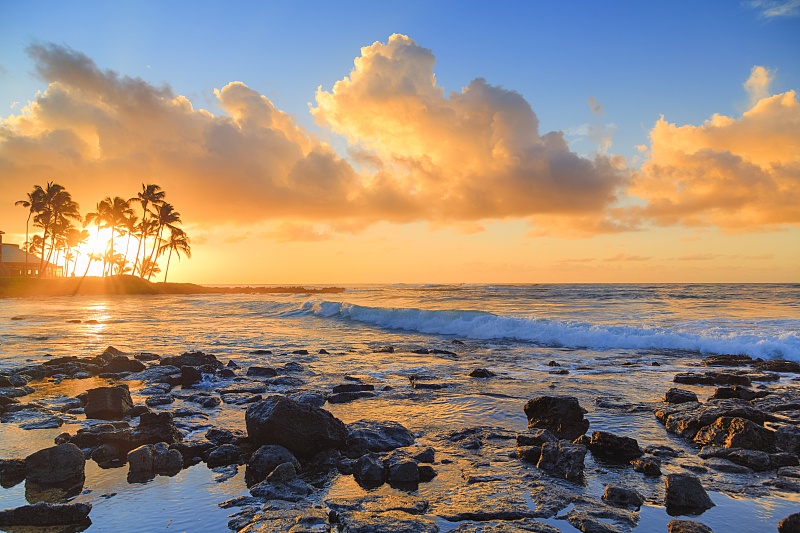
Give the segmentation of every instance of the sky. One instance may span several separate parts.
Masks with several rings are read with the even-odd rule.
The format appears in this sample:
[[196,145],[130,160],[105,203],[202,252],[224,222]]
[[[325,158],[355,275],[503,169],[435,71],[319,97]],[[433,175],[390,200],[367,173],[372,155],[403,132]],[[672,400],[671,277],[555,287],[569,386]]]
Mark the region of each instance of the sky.
[[192,258],[171,262],[169,281],[243,284],[713,282],[800,282],[800,1],[796,0],[633,2],[345,2],[50,2],[0,0],[0,226],[6,242],[24,243],[27,211],[13,205],[35,186],[52,180],[68,188],[86,214],[105,196],[134,197],[144,183],[158,183],[180,214],[192,243]]

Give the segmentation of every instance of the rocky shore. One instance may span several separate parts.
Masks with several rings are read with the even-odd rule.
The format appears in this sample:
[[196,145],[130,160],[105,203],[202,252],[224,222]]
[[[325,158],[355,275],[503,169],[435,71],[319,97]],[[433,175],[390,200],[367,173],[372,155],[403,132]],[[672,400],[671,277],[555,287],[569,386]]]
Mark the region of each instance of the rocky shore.
[[[202,462],[222,480],[233,478],[242,468],[248,495],[217,503],[232,513],[227,527],[237,532],[410,532],[494,533],[580,531],[585,533],[634,531],[641,523],[643,508],[663,509],[670,517],[668,532],[711,532],[702,515],[716,505],[709,492],[728,492],[745,498],[780,492],[790,498],[800,492],[800,365],[787,361],[761,361],[739,356],[716,356],[703,359],[703,366],[674,374],[674,384],[655,405],[616,404],[601,398],[596,401],[613,412],[643,412],[664,426],[659,443],[641,444],[642,436],[593,429],[582,401],[568,390],[534,395],[519,403],[519,415],[528,429],[514,432],[499,426],[479,425],[434,432],[411,431],[389,416],[344,422],[332,413],[337,408],[383,398],[412,399],[424,418],[425,404],[452,386],[425,375],[410,375],[402,388],[356,375],[319,376],[308,362],[331,354],[301,350],[275,357],[267,350],[252,353],[264,362],[245,366],[197,351],[164,358],[150,353],[125,354],[111,347],[94,357],[57,357],[0,373],[0,423],[31,431],[60,428],[66,423],[77,430],[60,432],[52,444],[22,457],[0,457],[0,483],[5,489],[24,482],[27,505],[0,511],[0,529],[49,526],[54,531],[81,531],[91,527],[92,503],[73,501],[85,485],[87,462],[127,471],[128,484],[144,484],[158,476],[173,476]],[[45,383],[51,389],[83,382],[103,382],[76,395],[36,396]],[[500,379],[491,368],[474,368],[462,378],[478,384]],[[800,514],[788,514],[776,527],[780,533],[800,532]],[[455,359],[458,345],[453,350],[426,349],[426,354]],[[559,377],[560,363],[551,361],[551,374]],[[348,483],[359,491],[341,491]]]

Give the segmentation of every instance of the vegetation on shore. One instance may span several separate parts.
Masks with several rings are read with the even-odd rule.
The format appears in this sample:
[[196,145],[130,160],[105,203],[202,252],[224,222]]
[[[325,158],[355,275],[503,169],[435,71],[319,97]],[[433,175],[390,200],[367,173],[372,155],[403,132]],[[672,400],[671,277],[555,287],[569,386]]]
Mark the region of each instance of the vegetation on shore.
[[0,298],[85,295],[114,295],[139,294],[143,295],[190,294],[302,294],[335,293],[345,292],[343,288],[337,287],[323,287],[325,288],[244,286],[236,287],[210,287],[187,283],[153,283],[135,276],[127,275],[116,275],[104,277],[66,278],[56,278],[40,279],[34,278],[0,277]]

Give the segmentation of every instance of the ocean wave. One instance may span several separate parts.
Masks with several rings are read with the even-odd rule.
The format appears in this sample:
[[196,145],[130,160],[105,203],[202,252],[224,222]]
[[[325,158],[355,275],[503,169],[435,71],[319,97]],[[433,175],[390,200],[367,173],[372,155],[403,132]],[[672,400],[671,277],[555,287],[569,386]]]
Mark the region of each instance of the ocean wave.
[[528,342],[546,346],[603,350],[614,349],[667,349],[719,354],[743,354],[753,357],[790,359],[800,362],[800,338],[797,321],[765,321],[761,323],[744,323],[731,320],[686,322],[668,327],[646,327],[610,324],[597,324],[581,321],[567,321],[499,315],[480,311],[458,310],[428,310],[413,308],[388,308],[365,306],[342,302],[311,300],[303,305],[302,311],[323,318],[351,320],[362,324],[386,329],[410,331],[426,334],[444,335],[476,340],[502,340]]

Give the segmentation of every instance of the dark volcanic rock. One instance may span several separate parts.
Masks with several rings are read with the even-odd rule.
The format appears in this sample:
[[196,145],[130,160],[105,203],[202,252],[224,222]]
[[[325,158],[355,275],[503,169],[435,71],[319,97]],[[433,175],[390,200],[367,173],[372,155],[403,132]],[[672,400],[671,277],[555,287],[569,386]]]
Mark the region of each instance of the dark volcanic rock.
[[133,403],[127,386],[123,385],[117,385],[119,386],[94,388],[87,391],[87,401],[85,407],[85,413],[87,418],[109,420],[119,420],[125,417],[133,408]]
[[469,376],[476,378],[488,378],[493,377],[497,374],[485,368],[476,368],[470,372]]
[[207,354],[200,352],[188,352],[175,357],[163,357],[160,362],[160,365],[165,366],[174,366],[179,368],[185,366],[200,367],[209,366],[215,369],[223,368],[223,364],[212,354]]
[[624,508],[633,507],[638,509],[644,502],[644,497],[634,489],[614,484],[610,484],[605,487],[604,495],[602,495],[602,499],[614,506]]
[[712,529],[704,524],[695,521],[681,520],[673,520],[668,523],[668,533],[713,533]]
[[800,373],[800,363],[792,361],[773,359],[775,360],[756,361],[753,366],[759,370],[764,371],[786,373]]
[[694,515],[700,514],[714,506],[714,505],[698,478],[689,474],[669,474],[666,478],[665,506],[668,514],[673,515],[689,514]]
[[379,485],[386,481],[387,477],[386,467],[380,457],[375,454],[366,454],[359,458],[356,462],[353,474],[356,480],[365,485]]
[[66,443],[38,451],[26,457],[25,462],[26,480],[42,485],[59,484],[84,478],[85,460],[83,453],[75,444]]
[[701,373],[689,372],[676,374],[673,380],[675,383],[699,385],[742,385],[749,386],[751,383],[751,377],[744,373],[732,371],[710,371]]
[[745,418],[762,426],[765,420],[765,413],[758,409],[748,402],[741,400],[711,400],[705,404],[691,402],[680,404],[669,404],[655,410],[655,416],[666,428],[670,432],[687,439],[693,439],[699,430],[703,427],[711,424],[720,417],[736,417]]
[[601,431],[593,432],[588,447],[594,456],[608,461],[621,462],[626,463],[643,455],[643,451],[639,448],[637,440],[629,437],[615,435],[609,432]]
[[238,446],[234,444],[223,444],[210,452],[207,457],[206,462],[209,468],[214,468],[222,466],[226,466],[232,464],[238,464],[242,458],[243,454],[243,450]]
[[707,459],[716,457],[726,459],[734,463],[751,469],[757,472],[766,471],[772,469],[772,464],[770,454],[761,451],[736,448],[723,448],[710,447],[702,449],[698,456],[703,459]]
[[40,502],[30,505],[0,511],[0,527],[19,526],[46,527],[86,524],[90,524],[88,516],[92,508],[90,503],[50,503]]
[[185,365],[180,367],[181,373],[181,379],[180,383],[183,388],[191,388],[197,383],[201,382],[203,378],[203,372],[200,367]]
[[669,403],[676,404],[690,402],[697,402],[698,400],[697,395],[693,392],[682,389],[676,388],[672,388],[668,390],[663,399],[664,402]]
[[746,387],[735,385],[732,387],[718,387],[712,396],[712,399],[741,399],[749,401],[758,397],[760,394]]
[[662,475],[660,467],[661,465],[660,460],[654,457],[650,457],[646,458],[642,458],[631,461],[634,471],[639,472],[651,477],[657,477]]
[[139,426],[131,431],[131,440],[135,448],[142,444],[154,444],[160,442],[164,442],[171,444],[182,440],[182,435],[178,429],[174,426],[172,413],[167,412],[157,413],[152,413],[149,412],[140,414],[140,421]]
[[800,427],[787,425],[778,428],[775,433],[777,447],[784,451],[800,455]]
[[339,532],[344,533],[373,533],[377,532],[388,533],[438,533],[440,529],[435,522],[423,517],[411,515],[401,511],[390,511],[379,513],[364,511],[353,511],[339,515]]
[[702,363],[705,366],[718,366],[735,367],[748,365],[754,361],[750,356],[744,355],[713,355],[705,358]]
[[310,458],[318,453],[330,448],[343,449],[347,448],[347,428],[342,422],[325,410],[297,402],[283,396],[274,395],[248,407],[245,418],[248,435],[254,445],[277,444],[283,446],[299,458]]
[[710,425],[701,428],[694,438],[695,442],[702,445],[710,445],[727,448],[741,448],[771,452],[775,451],[776,441],[776,436],[775,432],[746,419],[738,417],[720,417]]
[[131,474],[149,473],[149,472],[168,475],[173,475],[180,471],[183,465],[183,457],[179,450],[169,448],[167,444],[162,442],[150,445],[145,445],[135,449],[128,453],[127,458]]
[[571,443],[567,441],[563,440],[556,443],[546,443],[542,445],[541,455],[536,467],[556,477],[571,480],[578,480],[583,476],[584,460],[587,449],[584,445]]
[[516,438],[517,446],[540,446],[547,442],[557,442],[558,438],[553,433],[546,429],[534,428],[530,428],[525,432],[517,433]]
[[414,444],[415,439],[409,430],[400,424],[392,421],[381,422],[364,420],[360,420],[347,425],[349,449],[347,453],[355,458],[368,452],[385,452]]
[[366,391],[374,391],[375,387],[371,384],[355,383],[347,383],[334,386],[332,390],[332,394],[345,393],[354,393]]
[[778,525],[778,533],[800,533],[800,513],[795,513],[788,516],[781,520],[781,521]]
[[0,486],[7,488],[14,486],[25,478],[25,459],[0,459]]
[[335,404],[348,403],[362,398],[373,397],[376,395],[372,392],[364,391],[362,392],[344,392],[336,393],[332,394],[327,397],[327,402],[331,404]]
[[559,439],[573,440],[587,432],[590,422],[584,418],[584,413],[578,402],[577,398],[568,396],[541,396],[529,400],[524,407],[524,411],[528,420],[528,427],[547,429],[554,433]]
[[248,368],[247,373],[248,376],[259,377],[274,377],[278,375],[277,371],[273,368],[267,367],[252,366]]
[[300,463],[291,452],[282,446],[276,445],[264,445],[259,448],[251,457],[247,465],[245,476],[246,485],[251,486],[260,483],[278,466],[285,463],[291,463],[298,471],[300,468]]

